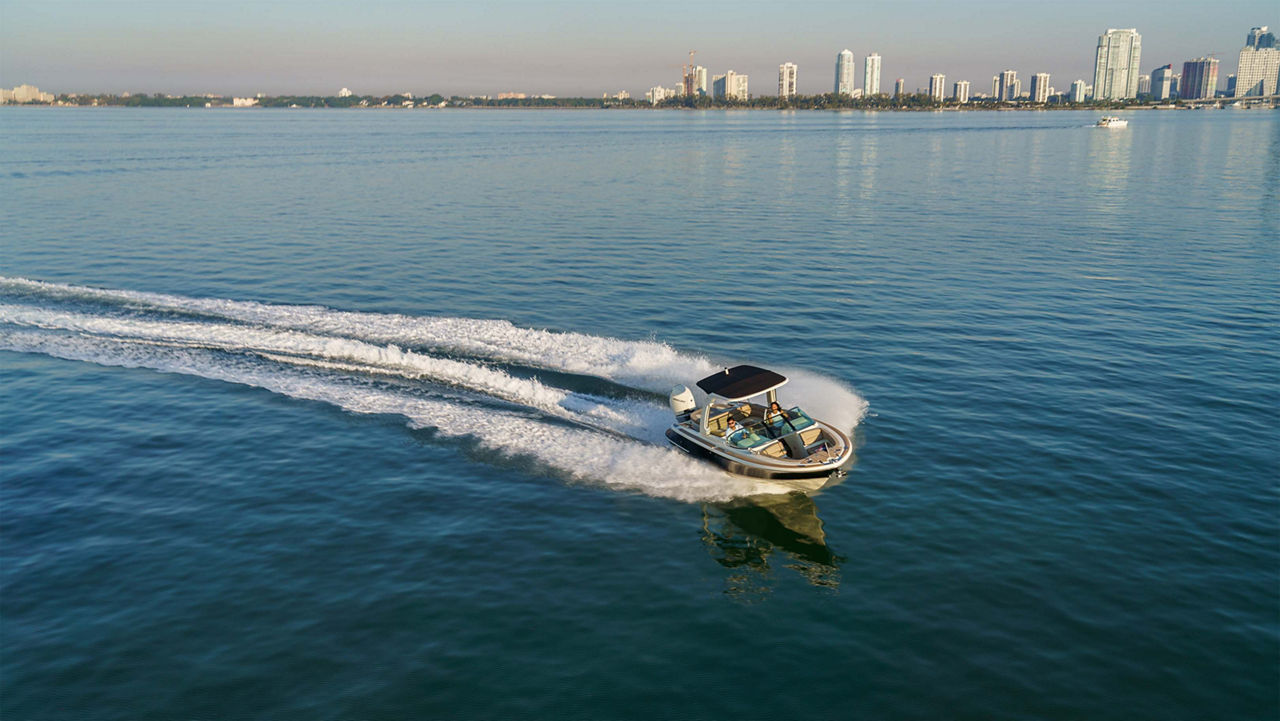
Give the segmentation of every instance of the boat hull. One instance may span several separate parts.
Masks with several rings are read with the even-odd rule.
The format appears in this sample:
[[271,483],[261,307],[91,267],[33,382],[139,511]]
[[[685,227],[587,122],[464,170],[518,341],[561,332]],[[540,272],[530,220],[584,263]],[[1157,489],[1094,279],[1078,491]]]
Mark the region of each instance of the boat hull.
[[847,451],[840,461],[805,466],[789,465],[754,463],[732,457],[720,452],[673,428],[668,428],[665,434],[671,444],[690,455],[715,463],[730,473],[751,478],[793,482],[810,490],[816,490],[824,486],[834,475],[839,474],[852,458],[853,454]]

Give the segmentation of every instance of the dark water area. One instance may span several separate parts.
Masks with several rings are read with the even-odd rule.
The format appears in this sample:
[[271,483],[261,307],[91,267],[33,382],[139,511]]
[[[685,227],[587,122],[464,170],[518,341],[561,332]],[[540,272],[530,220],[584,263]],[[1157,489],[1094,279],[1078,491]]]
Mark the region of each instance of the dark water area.
[[[0,122],[0,716],[6,719],[351,718],[648,718],[1269,719],[1280,717],[1280,113],[1254,110],[1131,112],[1126,130],[1093,129],[1094,113],[856,113],[533,111],[245,111],[4,108]],[[812,497],[726,476],[663,445],[667,390],[739,361],[784,370],[787,398],[850,429],[859,447],[848,477]]]

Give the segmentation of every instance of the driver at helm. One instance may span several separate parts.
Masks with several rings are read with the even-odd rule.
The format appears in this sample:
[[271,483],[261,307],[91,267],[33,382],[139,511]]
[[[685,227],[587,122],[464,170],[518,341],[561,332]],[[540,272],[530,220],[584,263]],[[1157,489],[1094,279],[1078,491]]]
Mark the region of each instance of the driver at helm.
[[745,432],[745,428],[738,424],[736,420],[730,417],[727,422],[724,434],[724,438],[728,441],[732,442],[736,440],[735,437],[739,436]]

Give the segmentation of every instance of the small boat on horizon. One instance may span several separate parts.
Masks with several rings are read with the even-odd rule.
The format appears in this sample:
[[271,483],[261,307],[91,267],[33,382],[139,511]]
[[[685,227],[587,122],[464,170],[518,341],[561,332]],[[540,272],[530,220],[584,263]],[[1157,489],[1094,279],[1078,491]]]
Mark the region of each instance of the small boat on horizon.
[[1095,125],[1095,127],[1106,128],[1122,128],[1127,127],[1128,121],[1124,119],[1114,116],[1108,116],[1100,119]]
[[677,384],[671,392],[669,401],[676,418],[665,434],[672,445],[689,454],[716,463],[732,474],[779,481],[798,490],[809,492],[819,490],[840,473],[853,457],[852,443],[846,434],[829,423],[811,417],[798,406],[785,408],[778,403],[777,390],[789,381],[785,376],[769,370],[748,365],[740,365],[704,378],[695,384],[708,395],[705,404],[699,407],[690,388]]

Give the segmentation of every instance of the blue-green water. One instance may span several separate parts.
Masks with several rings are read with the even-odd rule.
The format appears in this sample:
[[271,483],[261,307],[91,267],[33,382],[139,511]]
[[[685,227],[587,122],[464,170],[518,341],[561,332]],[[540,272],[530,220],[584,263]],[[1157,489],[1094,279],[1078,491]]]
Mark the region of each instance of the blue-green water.
[[[1126,131],[1093,130],[1091,113],[366,112],[4,109],[0,128],[0,712],[5,719],[701,718],[1272,719],[1280,715],[1280,501],[1277,489],[1280,352],[1280,114],[1262,111],[1135,112]],[[730,362],[785,368],[793,401],[856,430],[859,458],[843,482],[813,497],[768,495],[662,447],[666,390]]]

